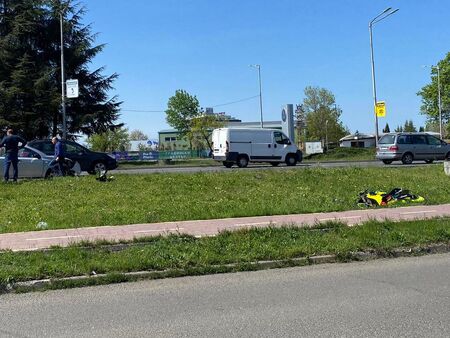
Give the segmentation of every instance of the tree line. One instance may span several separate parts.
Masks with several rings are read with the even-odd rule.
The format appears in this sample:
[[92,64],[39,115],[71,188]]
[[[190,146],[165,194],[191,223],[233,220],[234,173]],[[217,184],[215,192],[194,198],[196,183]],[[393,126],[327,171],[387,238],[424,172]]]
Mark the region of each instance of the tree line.
[[13,128],[28,139],[44,138],[61,134],[62,119],[61,106],[60,13],[63,13],[63,30],[66,79],[79,79],[79,98],[67,100],[67,131],[72,138],[79,134],[90,135],[103,132],[117,127],[116,122],[119,116],[120,103],[116,96],[109,97],[108,92],[117,78],[117,74],[104,75],[104,68],[90,69],[91,62],[104,48],[105,44],[95,44],[96,36],[89,25],[83,25],[81,21],[86,9],[78,3],[71,0],[0,0],[0,129]]

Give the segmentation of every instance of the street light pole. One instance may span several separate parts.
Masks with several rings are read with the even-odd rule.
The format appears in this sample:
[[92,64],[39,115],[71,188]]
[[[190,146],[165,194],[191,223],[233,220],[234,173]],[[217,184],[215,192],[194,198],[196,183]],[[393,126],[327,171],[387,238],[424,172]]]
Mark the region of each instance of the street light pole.
[[65,83],[64,60],[64,48],[63,25],[63,15],[67,8],[70,2],[67,2],[63,8],[62,3],[59,11],[60,21],[60,40],[61,62],[61,107],[63,123],[63,133],[62,138],[65,139],[67,138],[67,126],[66,111],[65,96],[66,98],[65,89]]
[[260,110],[261,128],[263,128],[263,116],[262,99],[262,92],[261,75],[261,67],[259,64],[251,65],[251,67],[258,68],[259,91],[259,92]]
[[376,141],[376,146],[378,146],[378,140],[379,136],[378,127],[378,117],[376,113],[377,97],[376,89],[375,68],[374,63],[373,40],[373,36],[372,29],[374,24],[382,20],[398,11],[398,9],[393,10],[389,7],[379,14],[369,22],[370,43],[371,53],[371,61],[372,83],[373,95],[374,105],[375,123]]
[[326,135],[326,141],[325,141],[326,143],[325,148],[327,152],[328,150],[328,131],[327,133],[328,120],[325,121]]

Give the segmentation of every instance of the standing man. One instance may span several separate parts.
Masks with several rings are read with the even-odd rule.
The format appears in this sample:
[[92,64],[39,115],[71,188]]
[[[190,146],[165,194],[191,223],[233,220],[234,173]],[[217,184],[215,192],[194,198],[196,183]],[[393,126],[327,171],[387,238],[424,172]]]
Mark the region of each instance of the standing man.
[[7,182],[9,181],[9,171],[12,163],[13,169],[13,181],[17,183],[18,173],[18,150],[23,147],[28,143],[22,137],[15,135],[13,129],[8,129],[7,134],[0,143],[0,147],[5,147],[6,153],[5,152],[4,173],[4,181]]
[[54,158],[57,164],[59,170],[59,174],[63,176],[65,176],[64,163],[65,156],[62,142],[56,137],[52,137],[52,142],[54,146]]

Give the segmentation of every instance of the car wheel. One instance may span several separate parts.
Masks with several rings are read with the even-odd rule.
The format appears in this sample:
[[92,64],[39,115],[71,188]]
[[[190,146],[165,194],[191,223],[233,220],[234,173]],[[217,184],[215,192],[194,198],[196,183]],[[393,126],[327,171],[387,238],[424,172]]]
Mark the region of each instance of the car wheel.
[[54,176],[53,170],[52,169],[48,169],[45,174],[44,178],[47,179],[52,179]]
[[223,164],[226,168],[230,168],[234,165],[233,164],[232,162],[228,162],[224,161]]
[[405,164],[411,164],[413,161],[413,155],[411,153],[407,153],[403,155],[402,159],[402,163]]
[[248,164],[249,160],[248,160],[247,156],[243,155],[240,155],[237,160],[237,164],[240,168],[244,168],[248,166]]
[[285,161],[288,167],[289,166],[295,166],[297,164],[297,160],[296,156],[292,154],[288,154],[286,157]]
[[106,169],[106,164],[103,162],[95,162],[91,171],[88,172],[91,174],[95,174],[100,171],[105,171]]
[[277,162],[270,162],[270,164],[274,167],[276,167],[281,163]]
[[425,163],[429,164],[433,163],[434,160],[430,159],[432,160],[425,160]]
[[394,161],[392,160],[382,160],[383,163],[387,165],[392,163]]

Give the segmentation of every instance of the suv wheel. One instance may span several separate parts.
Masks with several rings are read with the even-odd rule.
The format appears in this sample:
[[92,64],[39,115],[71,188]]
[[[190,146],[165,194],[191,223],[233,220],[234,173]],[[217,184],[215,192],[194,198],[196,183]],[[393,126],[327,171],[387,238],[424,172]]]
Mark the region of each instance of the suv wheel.
[[413,155],[411,153],[407,153],[403,155],[402,159],[402,163],[405,164],[411,164],[413,161]]

